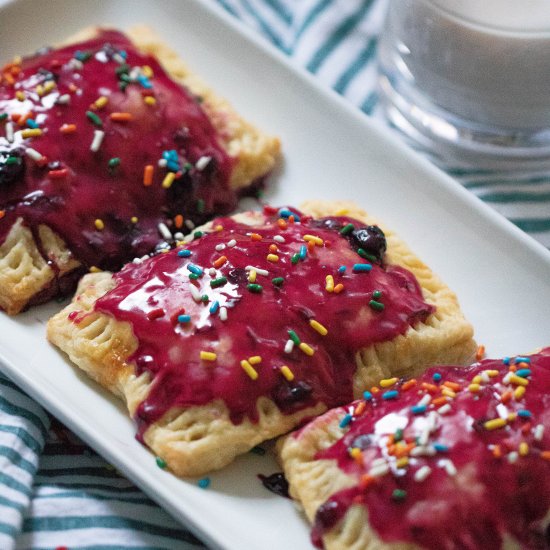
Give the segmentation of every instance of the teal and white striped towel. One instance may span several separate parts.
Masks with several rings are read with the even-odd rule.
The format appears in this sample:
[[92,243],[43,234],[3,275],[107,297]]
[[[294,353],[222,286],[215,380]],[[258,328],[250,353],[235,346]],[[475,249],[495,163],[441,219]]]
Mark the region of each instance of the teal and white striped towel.
[[[202,545],[123,477],[79,441],[8,380],[0,375],[0,549],[7,549],[77,549],[154,548],[191,550]],[[287,54],[292,61],[314,73],[322,84],[332,87],[367,114],[379,117],[375,87],[376,75],[375,59],[378,34],[382,24],[387,0],[209,0],[215,1]],[[446,166],[447,171],[473,192],[544,244],[550,247],[550,174],[546,172],[511,174],[475,170],[462,166]]]

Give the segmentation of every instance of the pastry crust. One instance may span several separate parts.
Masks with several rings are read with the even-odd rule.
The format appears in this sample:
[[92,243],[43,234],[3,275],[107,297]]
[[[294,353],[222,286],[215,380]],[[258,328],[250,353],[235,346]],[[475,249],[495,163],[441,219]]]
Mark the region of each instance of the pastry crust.
[[[324,403],[290,414],[283,414],[272,401],[265,397],[258,400],[259,421],[255,424],[246,418],[238,426],[231,422],[228,409],[221,401],[202,406],[171,410],[158,422],[151,425],[144,434],[144,440],[154,453],[162,457],[177,475],[199,475],[227,464],[238,454],[245,452],[262,441],[285,433],[307,418],[321,414],[327,407]],[[357,354],[354,381],[354,395],[360,395],[364,388],[377,382],[381,377],[419,372],[432,363],[468,363],[475,350],[471,327],[462,315],[455,296],[424,264],[414,256],[400,239],[388,231],[388,261],[407,268],[417,277],[426,301],[436,306],[436,312],[428,317],[426,323],[420,323],[392,341],[367,347]],[[115,285],[110,273],[88,274],[80,283],[78,292],[72,303],[48,322],[48,339],[66,353],[72,361],[105,387],[126,401],[131,416],[148,393],[150,382],[148,374],[136,377],[134,365],[126,360],[138,346],[129,323],[116,321],[108,315],[93,311],[94,302]],[[368,223],[374,223],[363,211],[348,203],[311,202],[303,206],[303,212],[314,216],[347,215]],[[239,221],[254,224],[259,218],[254,214],[241,216]],[[84,319],[75,324],[68,318],[77,315]]]
[[[191,71],[173,50],[163,43],[153,31],[145,25],[136,25],[127,31],[127,35],[141,51],[155,56],[174,80],[184,85],[195,95],[200,96],[203,100],[202,106],[219,135],[223,146],[227,153],[236,160],[230,179],[230,187],[235,190],[243,189],[268,174],[274,166],[280,153],[280,143],[278,139],[264,133],[242,118],[225,99],[219,96]],[[0,307],[10,315],[17,314],[30,304],[45,300],[37,298],[43,293],[47,298],[50,293],[44,291],[81,265],[74,257],[62,238],[45,225],[39,227],[38,235],[34,235],[24,224],[24,219],[18,218],[0,248]],[[93,38],[99,29],[91,27],[81,31],[64,42],[64,46]]]

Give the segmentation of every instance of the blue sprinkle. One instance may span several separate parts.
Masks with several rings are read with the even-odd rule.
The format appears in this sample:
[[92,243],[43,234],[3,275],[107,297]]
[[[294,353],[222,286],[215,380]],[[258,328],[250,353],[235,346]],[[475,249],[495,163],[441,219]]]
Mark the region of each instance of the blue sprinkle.
[[531,374],[531,370],[526,368],[527,369],[519,369],[515,374],[520,377],[525,378],[529,377]]
[[190,257],[192,253],[190,250],[185,249],[183,250],[178,251],[178,256],[181,257],[186,257],[184,258]]
[[151,89],[153,87],[151,83],[148,78],[143,75],[139,75],[137,80],[142,86],[143,87],[147,89]]
[[173,172],[178,172],[180,169],[181,168],[179,163],[174,161],[168,161],[166,165],[167,170]]
[[176,150],[164,150],[161,157],[168,161],[169,160],[178,160],[178,155]]
[[350,423],[352,419],[352,415],[348,413],[348,414],[345,415],[340,422],[339,427],[342,428],[343,428],[350,424]]
[[448,446],[440,443],[434,443],[433,448],[438,452],[448,452],[449,448]]
[[387,391],[382,394],[382,398],[386,400],[394,399],[398,397],[400,395],[399,394],[398,390],[391,390]]
[[371,392],[367,391],[366,390],[363,394],[363,398],[368,401],[370,401],[372,398],[373,397]]
[[503,364],[508,365],[510,364],[510,357],[506,357],[508,356],[504,357],[502,361],[503,361]]
[[416,406],[411,407],[411,412],[414,414],[421,414],[427,411],[427,406],[425,405],[418,405]]
[[531,359],[528,357],[523,356],[519,356],[515,358],[515,363],[525,362],[526,363],[531,363]]
[[279,216],[283,218],[287,218],[294,215],[295,221],[300,221],[300,217],[295,213],[287,209],[283,208],[281,208],[278,213]]
[[435,382],[439,382],[442,378],[442,376],[439,372],[435,372],[432,377]]
[[532,414],[529,410],[518,410],[517,413],[518,416],[524,418],[529,418],[533,415]]
[[201,489],[205,489],[209,487],[211,482],[210,478],[208,477],[207,477],[200,479],[197,483],[197,484]]
[[188,315],[182,315],[184,314],[180,315],[179,315],[177,319],[179,323],[189,323],[191,319],[192,318]]
[[26,122],[28,127],[32,129],[36,129],[39,128],[39,124],[33,119],[28,118]]
[[343,265],[338,268],[338,272],[341,274],[345,273],[346,269],[346,267],[347,266]]
[[119,50],[119,52],[118,52],[123,59],[127,59],[127,52],[124,50]]
[[302,245],[300,248],[300,250],[299,254],[300,260],[305,260],[305,259],[307,255],[307,249],[306,245]]
[[199,276],[203,275],[203,270],[199,267],[194,264],[191,264],[191,263],[187,265],[187,269],[194,274]]
[[218,311],[219,307],[219,301],[214,301],[211,305],[209,309],[210,314],[214,314]]
[[363,272],[369,272],[373,269],[371,264],[354,264],[352,269],[354,273]]

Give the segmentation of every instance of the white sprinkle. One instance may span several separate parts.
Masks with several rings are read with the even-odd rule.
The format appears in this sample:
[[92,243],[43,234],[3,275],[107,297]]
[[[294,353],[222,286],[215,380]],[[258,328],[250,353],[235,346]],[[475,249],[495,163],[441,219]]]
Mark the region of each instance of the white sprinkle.
[[275,241],[279,243],[284,243],[286,242],[283,236],[280,235],[276,235],[273,237],[274,241]]
[[294,346],[294,342],[290,339],[288,339],[285,345],[284,352],[288,354],[290,354],[293,350]]
[[431,473],[431,471],[432,471],[430,467],[426,465],[417,470],[414,476],[415,481],[420,482],[424,481]]
[[424,446],[417,446],[410,450],[410,457],[427,456],[433,456],[436,454],[436,450],[432,447]]
[[168,240],[172,238],[172,235],[170,231],[166,225],[162,222],[158,223],[158,228],[159,232],[163,238]]
[[180,232],[176,232],[174,235],[174,239],[180,241],[184,240],[184,236],[183,233]]
[[58,97],[56,101],[56,104],[61,104],[65,105],[70,103],[71,99],[71,96],[68,94],[63,94]]
[[539,424],[535,427],[534,432],[534,439],[537,441],[541,441],[543,437],[545,428],[544,429],[544,425],[540,424]]
[[447,474],[452,477],[453,477],[457,474],[457,470],[453,462],[449,459],[444,459],[446,460],[440,461],[440,465],[445,469]]
[[245,268],[246,271],[250,271],[255,270],[258,275],[265,276],[269,276],[269,272],[267,270],[263,269],[248,265]]
[[189,219],[186,219],[184,223],[189,230],[193,230],[195,227],[195,225],[193,221]]
[[201,301],[201,295],[197,287],[192,284],[191,283],[190,288],[191,294],[194,301],[199,302]]
[[490,378],[490,377],[486,371],[482,371],[480,374],[480,376],[483,382],[485,383],[489,383],[491,379]]
[[197,170],[202,171],[209,164],[211,160],[211,156],[201,156],[196,163],[195,166]]
[[140,67],[133,67],[129,74],[129,77],[131,81],[136,81],[141,74],[142,74],[141,71]]
[[216,273],[217,273],[215,268],[214,267],[210,267],[208,271],[209,275],[214,278],[215,276],[216,278]]
[[514,463],[518,460],[519,456],[518,452],[514,451],[509,453],[507,458],[508,458],[509,463],[513,464]]
[[112,56],[113,60],[117,62],[119,64],[124,64],[125,62],[125,61],[121,54],[117,52]]
[[142,263],[142,259],[140,258],[134,258],[132,262],[132,263],[136,264],[140,264]]
[[385,475],[389,472],[390,469],[388,464],[384,463],[377,466],[373,467],[369,470],[368,474],[373,477],[379,477]]
[[94,130],[94,136],[90,149],[93,152],[97,152],[101,146],[103,140],[105,135],[105,132],[101,130]]
[[227,319],[227,308],[224,306],[223,305],[220,309],[220,314],[219,312],[220,320],[222,321],[226,321]]
[[228,247],[231,248],[235,246],[236,246],[237,242],[235,239],[231,239],[227,244]]
[[431,400],[431,395],[427,394],[422,397],[422,398],[417,404],[417,406],[428,406]]
[[419,437],[419,441],[418,442],[420,446],[425,446],[428,442],[430,434],[430,430],[431,429],[427,428],[422,431],[422,432]]
[[508,372],[504,377],[502,381],[504,384],[508,384],[510,383],[510,379],[513,374],[512,372]]
[[451,405],[448,403],[446,403],[446,404],[440,407],[437,412],[441,415],[444,415],[450,412],[451,410]]
[[499,403],[496,407],[496,410],[500,418],[504,419],[508,419],[509,412],[508,408],[503,403]]
[[167,160],[163,158],[162,158],[158,160],[158,166],[162,168],[167,166]]
[[145,255],[141,257],[142,262],[143,261],[147,260],[150,256],[147,254],[145,254]]
[[10,122],[7,122],[5,126],[6,130],[6,138],[9,143],[13,143],[14,139],[14,129],[13,124],[10,120]]
[[84,65],[83,65],[82,61],[79,60],[75,58],[72,58],[67,64],[68,68],[72,70],[76,70],[78,71],[82,70]]
[[32,148],[27,148],[25,152],[27,156],[36,162],[40,162],[43,158],[43,155],[34,149]]
[[103,51],[98,51],[95,56],[96,60],[102,63],[106,63],[108,62],[108,58],[105,52]]
[[215,248],[216,251],[220,252],[226,248],[226,245],[224,243],[220,243],[216,245]]
[[438,424],[438,416],[436,412],[431,410],[428,416],[428,423],[430,432],[432,432],[436,431]]
[[379,458],[375,459],[374,459],[371,464],[372,467],[377,467],[381,465],[386,465],[387,463],[386,459],[382,457]]

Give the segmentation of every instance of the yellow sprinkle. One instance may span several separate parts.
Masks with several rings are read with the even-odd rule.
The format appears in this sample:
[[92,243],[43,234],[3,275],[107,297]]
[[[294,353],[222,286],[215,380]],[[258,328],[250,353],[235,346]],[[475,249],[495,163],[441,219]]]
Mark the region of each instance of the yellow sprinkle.
[[94,273],[98,273],[103,271],[99,268],[95,266],[91,266],[89,269],[89,272]]
[[25,100],[25,95],[23,91],[20,90],[15,93],[15,97],[21,102]]
[[162,187],[166,189],[170,188],[173,183],[175,179],[175,173],[173,172],[168,172],[164,178],[162,183]]
[[215,226],[214,229],[217,232],[221,232],[223,229],[223,225],[219,224]]
[[527,443],[525,442],[521,442],[518,449],[520,456],[527,456],[529,453],[529,447]]
[[299,344],[299,346],[300,350],[306,354],[306,355],[311,356],[314,354],[314,350],[306,343],[303,342]]
[[324,326],[314,319],[310,319],[310,326],[316,331],[323,336],[327,335],[328,331]]
[[344,216],[348,214],[349,213],[349,209],[347,208],[340,208],[335,214],[335,216]]
[[330,293],[332,293],[334,290],[334,280],[332,275],[327,275],[326,278],[326,290]]
[[250,364],[255,365],[261,363],[262,359],[262,357],[260,356],[253,356],[248,359],[248,360]]
[[22,138],[25,139],[33,137],[38,137],[42,135],[42,130],[38,128],[34,128],[36,129],[28,129],[22,130],[21,135]]
[[51,80],[48,80],[44,85],[44,91],[47,93],[51,92],[56,86],[56,85],[55,81]]
[[379,385],[383,388],[391,387],[392,386],[399,381],[397,377],[392,377],[394,378],[384,379],[380,380]]
[[473,383],[468,386],[469,391],[473,393],[479,392],[481,388],[480,384],[476,383]]
[[206,361],[216,361],[217,357],[217,354],[213,352],[204,351],[200,351],[200,359]]
[[242,360],[240,364],[243,369],[246,373],[252,380],[256,380],[258,378],[258,374],[257,372],[251,364],[246,360]]
[[279,256],[275,254],[268,254],[267,256],[267,260],[271,262],[275,263],[279,261]]
[[103,230],[105,226],[103,221],[100,219],[96,219],[94,223],[97,230]]
[[138,222],[138,217],[134,216],[132,217],[131,218],[131,222],[134,223],[134,224]]
[[497,370],[485,370],[486,374],[490,377],[497,377],[499,375],[499,371]]
[[520,377],[516,375],[512,375],[509,379],[510,383],[520,386],[527,386],[529,383],[528,379]]
[[497,418],[485,422],[484,425],[485,429],[490,430],[494,430],[506,426],[507,422],[508,421],[502,418]]
[[360,458],[362,454],[361,450],[359,448],[355,447],[354,447],[349,451],[350,456],[356,460]]
[[517,418],[517,413],[511,412],[513,413],[509,413],[507,419],[508,422],[512,422],[516,420]]
[[280,367],[280,371],[287,381],[291,382],[294,378],[294,374],[293,373],[287,365]]
[[400,458],[396,461],[396,464],[397,468],[404,468],[408,465],[409,461],[408,457],[405,456]]
[[44,87],[40,84],[38,84],[35,89],[36,92],[39,97],[41,97],[43,96],[45,92]]
[[523,386],[518,386],[514,391],[514,396],[515,400],[519,400],[522,398],[526,391],[526,388]]
[[446,387],[443,387],[442,391],[441,389],[441,394],[447,397],[454,398],[456,397],[456,393],[450,389]]
[[248,275],[248,281],[251,283],[255,283],[257,275],[257,274],[256,270],[252,269],[251,269]]
[[141,68],[142,70],[143,75],[147,78],[152,78],[154,75],[152,68],[150,66],[146,65]]
[[104,107],[108,102],[108,98],[105,96],[100,96],[94,103],[94,105],[96,109],[100,109]]
[[152,96],[145,96],[144,101],[147,105],[152,106],[154,106],[156,103],[156,98]]
[[477,375],[472,379],[472,383],[477,384],[481,384],[482,380],[481,376],[479,375]]
[[307,234],[303,236],[303,240],[307,242],[314,242],[316,246],[323,246],[324,242],[321,238],[313,235],[311,235]]

